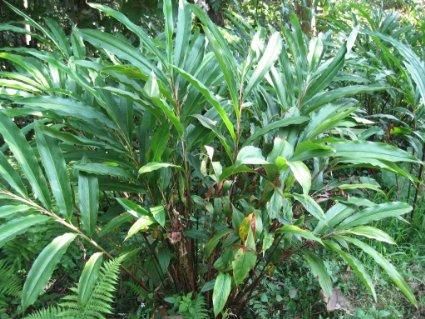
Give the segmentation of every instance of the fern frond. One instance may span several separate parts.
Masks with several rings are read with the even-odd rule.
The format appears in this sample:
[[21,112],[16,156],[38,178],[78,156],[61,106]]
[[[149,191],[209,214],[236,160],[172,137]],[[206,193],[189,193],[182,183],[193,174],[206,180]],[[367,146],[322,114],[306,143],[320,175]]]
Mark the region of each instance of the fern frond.
[[112,314],[112,305],[114,297],[113,293],[115,292],[119,274],[119,267],[124,257],[120,257],[115,259],[105,262],[100,269],[96,283],[89,292],[89,297],[86,302],[83,303],[81,297],[82,292],[78,290],[78,286],[71,288],[71,294],[62,298],[62,301],[55,307],[49,307],[38,311],[24,318],[27,319],[106,319],[105,315]]
[[62,311],[57,307],[47,307],[49,308],[42,309],[35,312],[25,317],[24,319],[52,319],[63,318],[62,313]]
[[76,287],[72,289],[72,294],[63,298],[63,302],[60,303],[60,307],[65,309],[61,315],[67,318],[90,319],[104,319],[106,314],[112,314],[112,305],[114,297],[114,293],[116,289],[116,285],[118,281],[119,269],[122,259],[122,257],[105,262],[100,271],[100,273],[96,284],[93,288],[87,302],[83,303],[82,304],[80,296],[81,292]]
[[4,260],[0,260],[0,296],[6,296],[19,297],[22,286],[20,277],[16,274],[16,269]]
[[190,318],[203,319],[207,319],[209,318],[206,306],[205,298],[203,296],[199,294],[200,295],[197,295],[193,303],[193,307],[191,313],[194,316]]

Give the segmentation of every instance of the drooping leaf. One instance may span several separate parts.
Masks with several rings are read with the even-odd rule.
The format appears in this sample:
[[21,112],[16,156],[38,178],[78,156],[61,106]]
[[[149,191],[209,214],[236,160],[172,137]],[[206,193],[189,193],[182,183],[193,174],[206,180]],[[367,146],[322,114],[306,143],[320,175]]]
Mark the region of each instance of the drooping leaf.
[[149,227],[149,226],[153,224],[154,222],[153,218],[149,216],[141,216],[130,228],[125,238],[126,241],[137,233],[141,231],[146,231]]
[[180,168],[180,166],[174,164],[168,163],[150,162],[141,167],[138,172],[140,173],[138,174],[143,174],[158,170],[162,168],[173,167]]
[[80,172],[78,179],[78,200],[79,208],[81,216],[81,225],[83,229],[90,235],[94,234],[97,221],[98,212],[99,206],[99,190],[98,179],[96,176]]
[[73,195],[68,175],[65,161],[60,148],[57,143],[57,141],[43,134],[41,129],[37,129],[36,136],[37,145],[44,168],[49,181],[52,192],[61,215],[69,219],[71,218],[73,206]]
[[268,163],[265,159],[260,148],[252,146],[244,146],[239,152],[236,159],[237,163],[242,164],[258,165],[259,164],[268,164]]
[[304,252],[303,255],[304,258],[307,262],[313,274],[317,278],[322,289],[324,294],[329,298],[332,294],[333,287],[331,278],[322,260],[316,255],[312,253],[308,252]]
[[299,161],[288,161],[287,164],[291,170],[295,178],[302,187],[303,188],[303,192],[304,194],[308,194],[310,190],[311,186],[311,180],[312,178],[310,172],[308,168],[303,162]]
[[49,219],[49,217],[41,215],[28,215],[23,217],[11,219],[11,220],[5,223],[0,225],[0,247],[17,236],[25,232],[29,228],[34,226],[38,224],[46,223]]
[[393,202],[391,203],[385,203],[366,208],[348,217],[340,223],[337,227],[339,229],[348,229],[353,227],[367,224],[371,222],[391,217],[398,217],[404,214],[408,213],[412,210],[411,206],[405,203],[399,202]]
[[10,164],[2,152],[0,152],[0,174],[2,177],[10,186],[12,188],[20,195],[24,197],[28,196],[27,195],[27,192],[21,178],[18,173]]
[[366,287],[371,293],[375,301],[377,300],[376,292],[371,278],[367,272],[363,264],[355,257],[348,253],[344,251],[334,242],[330,240],[323,241],[326,246],[337,253],[351,268]]
[[343,233],[356,235],[365,237],[383,242],[390,244],[395,244],[395,242],[392,237],[385,232],[375,227],[369,226],[359,226],[352,228],[342,232]]
[[39,199],[48,209],[50,206],[50,197],[46,181],[39,166],[34,153],[32,149],[22,133],[14,123],[2,113],[0,113],[0,132],[14,155],[32,188],[36,198]]
[[35,302],[37,298],[43,291],[61,258],[70,244],[76,237],[78,235],[71,233],[67,233],[57,237],[41,251],[32,265],[23,288],[21,304],[23,309],[27,308]]
[[355,245],[373,258],[377,264],[381,266],[394,283],[406,297],[413,305],[417,306],[417,301],[413,293],[408,285],[404,279],[392,264],[373,248],[365,243],[357,239],[345,236],[343,236],[343,239],[350,243]]
[[251,269],[255,266],[257,258],[255,252],[252,251],[245,248],[239,248],[236,253],[233,261],[232,262],[233,274],[234,280],[236,285],[238,285],[244,281],[248,275]]
[[222,273],[220,272],[216,278],[213,291],[213,306],[215,318],[221,313],[224,308],[231,291],[231,284],[232,280],[230,275],[226,273]]
[[285,225],[281,227],[280,227],[278,231],[284,234],[291,234],[300,236],[308,240],[316,241],[317,242],[321,244],[323,244],[321,239],[313,234],[310,230],[302,229],[295,225]]
[[323,211],[319,204],[311,197],[306,194],[292,194],[292,195],[295,199],[301,203],[306,210],[308,212],[314,217],[319,220],[324,220],[325,216]]
[[93,287],[95,286],[99,275],[100,268],[102,264],[103,260],[103,253],[97,252],[92,255],[86,263],[80,277],[78,284],[78,292],[79,302],[83,305],[87,304],[89,301]]
[[248,83],[244,91],[244,95],[248,95],[252,89],[256,86],[258,82],[262,80],[279,57],[280,52],[282,48],[282,40],[280,36],[279,32],[274,32],[271,36],[262,56],[250,78]]

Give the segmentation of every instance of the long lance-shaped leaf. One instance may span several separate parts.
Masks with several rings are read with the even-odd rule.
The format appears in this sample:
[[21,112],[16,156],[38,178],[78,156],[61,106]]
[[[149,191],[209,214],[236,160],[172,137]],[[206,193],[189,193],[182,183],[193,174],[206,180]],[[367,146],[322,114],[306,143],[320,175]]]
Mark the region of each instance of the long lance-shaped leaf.
[[258,138],[276,129],[286,127],[292,125],[299,125],[304,123],[308,121],[309,117],[299,116],[293,116],[295,117],[291,117],[284,119],[278,120],[267,125],[257,130],[248,138],[244,144],[244,146],[250,144]]
[[285,225],[281,227],[278,230],[279,233],[296,235],[304,238],[308,240],[315,241],[321,244],[323,244],[321,239],[313,234],[314,233],[310,231],[305,229],[302,229],[295,225]]
[[393,265],[379,253],[375,249],[363,242],[357,239],[345,236],[340,236],[346,241],[353,244],[362,250],[373,258],[377,264],[381,266],[394,283],[401,291],[406,297],[413,305],[417,306],[417,302],[415,296],[406,282]]
[[0,218],[8,218],[15,214],[23,213],[26,212],[32,208],[26,205],[3,205],[5,206],[0,206]]
[[92,124],[94,121],[102,124],[109,128],[114,129],[116,128],[115,124],[104,114],[93,107],[71,99],[66,99],[58,97],[48,96],[38,96],[36,97],[32,97],[20,99],[16,101],[18,103],[39,111],[49,111],[64,117],[71,117]]
[[271,36],[262,56],[257,66],[252,74],[246,87],[244,91],[244,95],[248,95],[250,92],[264,77],[267,74],[278,58],[282,47],[282,40],[280,36],[279,32],[275,32]]
[[96,284],[97,280],[99,276],[99,272],[103,261],[103,254],[99,252],[92,255],[86,263],[80,277],[78,285],[78,295],[79,301],[82,305],[86,305],[90,298],[92,294],[93,289]]
[[305,209],[314,217],[319,220],[324,220],[325,216],[323,211],[319,204],[311,197],[306,194],[293,194],[293,197],[302,204]]
[[164,57],[160,50],[159,51],[154,42],[151,38],[145,31],[143,28],[135,24],[122,13],[104,5],[96,3],[88,3],[88,5],[102,12],[107,15],[112,17],[124,25],[127,29],[131,31],[138,36],[141,43],[153,54],[157,57],[164,63],[165,63]]
[[[418,55],[409,47],[403,43],[395,39],[382,34],[376,33],[372,34],[377,36],[383,40],[392,44],[399,52],[403,57],[405,59],[404,63],[410,75],[415,83],[422,98],[425,104],[425,65],[424,61],[420,59]],[[421,109],[424,110],[425,106]]]
[[206,35],[212,47],[227,85],[231,98],[234,110],[237,116],[239,117],[239,100],[237,88],[237,81],[239,75],[237,65],[234,57],[227,44],[227,43],[217,27],[200,7],[196,5],[191,5],[192,10],[202,23]]
[[174,50],[174,64],[178,66],[183,66],[187,50],[189,46],[189,38],[191,31],[191,14],[190,7],[186,5],[185,0],[179,0],[178,11],[176,34]]
[[183,77],[185,79],[195,87],[203,96],[214,108],[222,120],[226,127],[233,140],[236,140],[236,136],[235,132],[234,127],[224,108],[221,106],[220,102],[216,99],[214,95],[207,87],[194,77],[192,75],[177,67],[174,67]]
[[27,192],[21,178],[17,172],[10,164],[2,152],[0,152],[0,174],[3,178],[10,186],[13,189],[20,195],[24,197],[28,196],[27,195]]
[[215,281],[213,292],[213,304],[214,314],[216,318],[219,314],[220,314],[224,307],[230,294],[231,288],[231,284],[232,280],[230,275],[226,273],[219,273]]
[[76,237],[78,235],[71,233],[67,233],[57,237],[43,249],[34,262],[29,272],[23,288],[21,304],[23,309],[24,310],[34,303],[38,297],[43,291],[61,258],[70,244]]
[[46,207],[50,208],[50,197],[46,181],[32,149],[22,133],[14,123],[2,113],[0,113],[0,132],[18,162],[19,163],[24,174],[31,186],[36,198],[40,200]]
[[73,197],[70,182],[68,175],[65,161],[61,150],[57,143],[57,140],[43,134],[41,128],[37,128],[36,133],[36,139],[37,145],[41,159],[43,165],[51,187],[52,192],[61,215],[69,219],[71,218],[73,206]]
[[372,239],[390,244],[395,244],[395,242],[393,238],[385,232],[377,228],[370,226],[359,226],[352,228],[338,233],[349,235],[354,235],[366,237]]
[[168,63],[172,63],[172,42],[174,31],[174,24],[173,13],[172,4],[171,0],[164,0],[163,3],[163,7],[164,21],[165,27],[166,47],[167,57]]
[[310,83],[306,91],[305,99],[309,99],[323,89],[326,88],[336,75],[339,70],[340,70],[344,63],[345,56],[347,49],[345,43],[341,48],[338,53],[324,70],[318,69],[318,73],[314,79]]
[[324,294],[329,298],[332,294],[333,289],[332,285],[332,281],[329,275],[323,262],[319,257],[312,253],[307,251],[303,253],[304,260],[306,260],[313,274],[317,278],[322,289]]
[[90,43],[94,46],[98,48],[103,49],[110,52],[119,58],[128,61],[139,68],[144,74],[149,74],[153,69],[158,76],[162,74],[155,65],[154,65],[141,55],[139,50],[129,44],[129,43],[119,39],[111,34],[99,31],[99,30],[86,29],[82,29],[80,32],[84,40]]
[[57,41],[53,35],[46,29],[41,25],[34,20],[29,16],[23,12],[6,1],[4,1],[9,8],[15,12],[15,13],[24,18],[26,23],[37,29],[43,33],[49,39],[61,50],[61,45],[57,43]]
[[68,57],[71,53],[71,49],[69,43],[69,41],[64,31],[57,21],[56,21],[52,19],[46,18],[45,23],[48,28],[50,32],[50,36],[53,40],[55,44],[62,53],[64,56]]
[[403,150],[393,146],[387,144],[376,142],[354,141],[346,141],[342,142],[332,142],[327,145],[331,147],[336,151],[331,155],[334,157],[343,157],[344,159],[348,159],[352,158],[358,161],[362,158],[369,159],[375,159],[382,160],[390,162],[418,162],[417,158],[411,154]]
[[19,218],[13,219],[6,223],[0,225],[0,248],[6,243],[14,238],[18,235],[23,233],[29,228],[38,224],[45,223],[50,217],[39,215],[30,215]]
[[48,80],[42,72],[32,63],[25,57],[20,55],[14,54],[12,54],[8,52],[0,52],[0,59],[5,59],[9,61],[18,66],[26,71],[36,79],[41,86],[44,87],[49,87],[49,82]]
[[91,235],[95,232],[95,228],[97,220],[98,211],[99,205],[99,190],[98,179],[96,176],[80,172],[78,179],[78,191],[79,207],[81,215],[81,226],[87,233]]
[[320,92],[304,103],[302,107],[305,113],[309,113],[317,109],[321,106],[332,102],[342,98],[364,93],[371,93],[377,91],[383,90],[387,87],[376,85],[354,85],[352,86],[348,86],[342,87],[327,91]]
[[342,250],[336,242],[329,240],[324,241],[326,247],[338,254],[351,268],[363,284],[368,288],[372,295],[376,303],[377,298],[375,289],[372,280],[370,276],[363,265],[360,260],[348,253]]
[[338,229],[348,229],[353,227],[367,224],[371,222],[381,220],[390,217],[400,217],[401,215],[409,213],[412,209],[412,207],[406,203],[400,202],[394,202],[388,203],[379,204],[375,206],[369,207],[359,212],[348,217],[337,226]]

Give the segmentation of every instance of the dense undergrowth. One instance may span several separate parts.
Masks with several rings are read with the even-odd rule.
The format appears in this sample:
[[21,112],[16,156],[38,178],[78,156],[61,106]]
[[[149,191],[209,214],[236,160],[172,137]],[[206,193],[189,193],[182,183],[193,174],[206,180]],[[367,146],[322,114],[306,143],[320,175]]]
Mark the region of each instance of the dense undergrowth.
[[139,26],[122,13],[102,4],[89,4],[116,27],[107,32],[100,28],[73,28],[67,32],[53,19],[38,22],[5,1],[5,5],[23,21],[0,24],[0,31],[10,34],[26,34],[29,28],[37,44],[34,48],[9,46],[0,48],[0,132],[2,139],[0,158],[0,318],[234,318],[420,318],[424,316],[425,229],[423,187],[425,96],[424,32],[423,10],[411,4],[392,10],[367,3],[327,2],[314,7],[317,12],[306,14],[296,1],[285,7],[273,1],[259,5],[251,1],[228,7],[221,27],[215,24],[200,5],[164,0],[159,33]]

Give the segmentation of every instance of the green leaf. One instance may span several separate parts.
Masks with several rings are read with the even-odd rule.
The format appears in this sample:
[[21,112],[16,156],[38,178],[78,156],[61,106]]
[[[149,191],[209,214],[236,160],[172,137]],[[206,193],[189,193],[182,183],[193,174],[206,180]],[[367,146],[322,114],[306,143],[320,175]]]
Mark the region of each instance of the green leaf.
[[0,150],[0,174],[3,178],[10,186],[13,189],[20,195],[24,197],[28,196],[27,195],[27,192],[21,178],[16,170],[10,164],[2,152]]
[[102,228],[98,234],[98,238],[103,237],[114,232],[116,230],[122,225],[127,223],[131,223],[133,220],[133,216],[130,215],[126,213],[123,213],[113,218],[105,225]]
[[236,136],[235,132],[234,127],[225,110],[217,99],[211,91],[202,83],[190,74],[179,68],[174,66],[174,67],[182,76],[186,80],[198,90],[207,101],[207,102],[211,104],[222,120],[233,140],[236,140]]
[[339,248],[338,244],[329,240],[324,241],[326,247],[334,251],[349,265],[356,275],[371,293],[376,303],[377,298],[374,286],[372,280],[370,276],[367,272],[363,264],[355,257],[351,255]]
[[151,207],[150,210],[152,214],[153,217],[158,224],[163,227],[165,226],[165,220],[166,216],[164,207],[160,205],[160,206]]
[[99,272],[103,261],[103,253],[97,252],[92,255],[86,263],[79,279],[78,285],[77,290],[78,288],[78,295],[79,301],[82,305],[86,305],[89,301],[92,295],[92,291],[97,282],[99,276]]
[[348,242],[353,244],[362,250],[373,258],[377,264],[381,266],[394,283],[401,291],[406,297],[413,305],[417,306],[417,302],[415,297],[413,293],[408,285],[403,278],[392,264],[379,253],[374,249],[370,246],[359,240],[351,237],[342,236],[342,238]]
[[147,164],[141,167],[138,172],[140,173],[138,174],[143,174],[158,170],[163,168],[172,167],[180,168],[180,166],[169,163],[150,162],[150,163]]
[[125,179],[129,179],[131,178],[131,174],[126,170],[120,167],[108,165],[109,164],[95,163],[79,163],[81,164],[76,164],[75,163],[74,168],[82,172],[95,175],[104,175],[122,178]]
[[368,164],[368,159],[375,159],[393,162],[418,162],[417,158],[408,152],[387,144],[376,142],[354,141],[346,141],[342,142],[332,142],[327,144],[336,151],[331,155],[334,157],[342,157],[348,161],[352,160],[360,161],[364,158],[364,163]]
[[222,238],[228,235],[232,232],[230,229],[224,229],[224,230],[219,232],[209,239],[209,241],[205,244],[204,248],[204,252],[205,258],[209,258],[212,253]]
[[23,287],[21,304],[23,309],[24,310],[34,303],[38,297],[43,291],[61,258],[71,242],[75,239],[77,235],[72,233],[67,233],[57,237],[41,251],[32,265],[24,285]]
[[337,54],[327,66],[325,69],[319,68],[317,72],[312,79],[309,84],[306,90],[305,100],[309,99],[329,85],[343,65],[344,64],[345,56],[347,49],[345,43],[340,49]]
[[308,168],[304,163],[300,161],[296,161],[292,162],[288,161],[287,164],[292,172],[295,178],[302,187],[303,188],[303,192],[304,194],[308,194],[310,190],[311,186],[311,182],[312,178],[310,172]]
[[377,228],[370,226],[359,226],[352,228],[345,231],[341,232],[341,234],[353,234],[358,236],[362,236],[390,244],[395,244],[395,243],[392,237],[390,236],[385,232]]
[[369,93],[386,89],[386,86],[372,85],[354,85],[350,86],[346,86],[327,91],[324,91],[317,94],[308,101],[304,102],[303,108],[307,114],[319,108],[323,105],[330,103],[339,99],[359,94],[365,93]]
[[28,211],[28,210],[32,209],[32,208],[26,205],[2,205],[4,206],[0,206],[0,218],[8,218],[13,215],[17,213],[20,213]]
[[340,223],[337,227],[337,229],[348,229],[353,227],[362,225],[370,223],[370,222],[380,220],[391,217],[398,217],[411,211],[412,207],[406,203],[398,202],[392,202],[390,203],[385,203],[366,208],[348,217]]
[[137,233],[141,231],[146,231],[149,227],[151,225],[155,222],[154,221],[150,216],[141,216],[130,228],[124,240],[127,240],[133,236]]
[[278,231],[279,232],[286,234],[291,234],[300,236],[308,240],[316,241],[317,242],[321,244],[323,244],[321,239],[313,234],[312,232],[308,230],[302,229],[295,225],[285,225],[281,227],[280,227]]
[[35,197],[38,199],[48,208],[50,207],[50,196],[46,182],[41,170],[40,166],[39,166],[34,153],[32,149],[22,133],[14,123],[2,113],[0,113],[0,132],[14,155],[33,190]]
[[77,119],[90,124],[96,122],[112,129],[116,129],[115,124],[104,114],[93,107],[72,99],[68,99],[51,96],[38,96],[34,97],[31,97],[19,99],[15,102],[17,103],[38,111],[52,112],[62,117],[69,117]]
[[196,5],[190,5],[194,14],[198,17],[202,24],[202,26],[214,52],[216,58],[222,72],[230,94],[234,111],[237,117],[240,117],[239,104],[239,97],[237,87],[239,72],[236,61],[226,41],[215,24],[210,19],[203,9]]
[[91,29],[83,29],[79,31],[82,36],[84,40],[99,48],[107,51],[113,54],[119,58],[127,61],[139,68],[140,71],[146,75],[150,73],[152,70],[158,75],[160,73],[156,67],[149,62],[139,50],[129,44],[130,43],[119,38],[114,35],[99,30]]
[[282,47],[282,40],[280,36],[279,32],[274,32],[271,36],[262,56],[258,64],[250,78],[248,83],[244,91],[244,95],[248,95],[253,88],[260,82],[269,71],[279,57]]
[[[25,232],[29,228],[39,224],[47,222],[49,219],[49,217],[41,215],[29,215],[19,218],[15,218],[5,223],[0,225],[0,247],[17,236]],[[15,212],[17,211],[15,208]]]
[[121,206],[130,214],[136,218],[138,218],[142,216],[149,216],[149,212],[141,206],[130,200],[123,198],[116,198],[116,199]]
[[256,130],[245,142],[244,145],[250,144],[256,140],[260,137],[268,133],[273,130],[280,128],[286,127],[292,125],[299,125],[304,123],[308,121],[309,119],[308,117],[300,116],[294,116],[287,118],[278,120],[271,123],[261,128]]
[[191,31],[192,20],[191,16],[191,12],[189,8],[186,4],[185,0],[179,0],[178,9],[178,13],[176,33],[174,51],[174,61],[173,59],[175,65],[182,66],[184,62],[186,55],[187,48],[189,47],[189,42]]
[[131,31],[138,36],[140,41],[146,48],[163,62],[165,62],[164,58],[160,50],[157,49],[155,43],[147,33],[139,26],[135,24],[128,18],[122,13],[106,6],[96,3],[88,3],[88,5],[106,14],[107,15],[112,17],[124,25],[127,29]]
[[174,31],[174,26],[173,11],[172,4],[171,0],[164,0],[163,3],[163,11],[165,22],[165,27],[166,45],[167,43],[166,49],[168,61],[170,64],[172,61],[172,42]]
[[248,275],[251,270],[255,266],[257,258],[256,253],[246,248],[239,248],[236,253],[233,261],[232,262],[233,275],[236,286],[243,282]]
[[316,255],[312,253],[308,252],[304,252],[303,255],[304,258],[307,262],[314,276],[317,277],[324,294],[329,298],[332,294],[333,289],[332,285],[332,281],[330,277],[322,260]]
[[323,211],[321,207],[317,204],[315,200],[306,194],[292,194],[293,197],[302,204],[305,209],[314,217],[319,220],[324,220],[325,216]]
[[215,317],[217,317],[223,310],[231,291],[231,284],[232,280],[230,275],[226,273],[222,273],[220,272],[216,278],[213,291],[213,308]]
[[246,164],[255,165],[268,164],[268,163],[265,159],[260,148],[252,146],[244,146],[239,152],[237,156],[236,162],[239,164]]
[[57,143],[57,141],[43,134],[39,127],[36,131],[36,140],[38,149],[41,159],[43,165],[50,184],[51,189],[60,213],[69,220],[72,216],[73,204],[73,196],[71,186],[68,175],[65,161],[60,148]]
[[[373,33],[373,35],[377,35],[379,37],[383,40],[392,44],[399,52],[403,57],[405,59],[404,64],[411,77],[415,83],[423,101],[425,101],[425,66],[424,61],[420,59],[418,55],[413,51],[413,49],[401,42],[393,38],[386,35],[377,33]],[[419,114],[419,116],[424,114],[425,107],[421,107]]]
[[99,191],[98,178],[92,175],[84,173],[80,173],[78,177],[78,200],[79,208],[81,216],[81,225],[82,229],[86,231],[89,235],[93,235],[95,233],[95,229],[97,222],[97,218],[99,206]]

